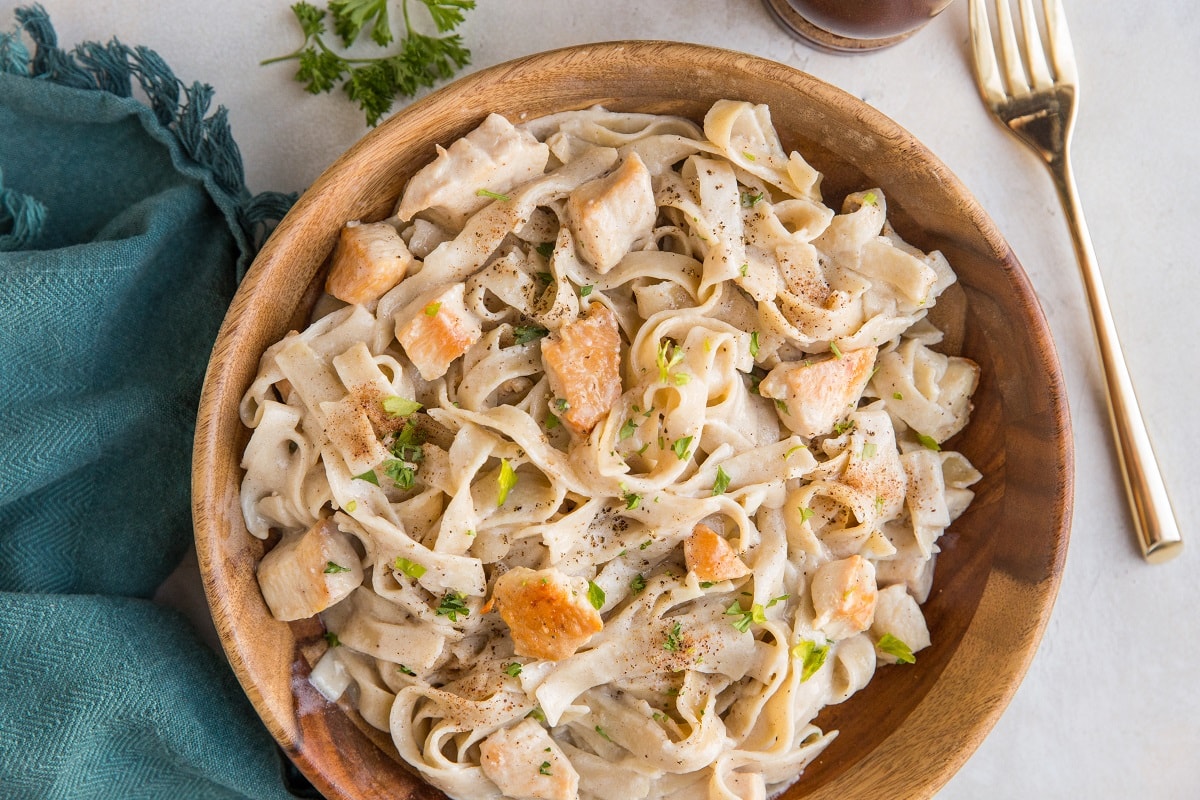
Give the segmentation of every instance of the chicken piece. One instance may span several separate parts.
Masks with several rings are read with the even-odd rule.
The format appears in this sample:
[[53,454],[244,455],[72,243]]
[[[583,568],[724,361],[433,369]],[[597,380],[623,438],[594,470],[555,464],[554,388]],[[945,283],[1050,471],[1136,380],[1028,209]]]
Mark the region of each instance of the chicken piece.
[[517,567],[507,572],[495,582],[494,597],[501,617],[509,627],[516,655],[555,661],[569,657],[603,627],[602,616],[589,602],[587,581],[581,578],[572,578],[552,568],[538,571],[523,567]]
[[561,326],[556,336],[542,339],[542,358],[550,387],[556,399],[552,403],[552,409],[573,432],[585,436],[620,398],[622,391],[620,372],[620,336],[615,315],[612,310],[600,303],[593,303],[584,319]]
[[360,558],[352,544],[350,536],[342,532],[329,517],[319,521],[306,532],[286,537],[262,558],[257,571],[258,581],[264,598],[273,616],[282,621],[305,619],[323,611],[345,598],[362,583],[363,575]]
[[578,796],[579,775],[564,753],[544,728],[532,719],[526,719],[511,728],[501,728],[480,743],[481,769],[484,775],[494,783],[505,797],[517,800],[575,800]]
[[[904,584],[895,584],[879,590],[875,613],[870,632],[876,642],[885,635],[889,634],[903,642],[913,654],[929,646],[931,641],[926,622],[917,602],[908,592]],[[894,653],[879,651],[878,655],[880,659],[889,663],[896,663],[898,659]]]
[[740,558],[727,540],[705,525],[699,523],[684,543],[685,562],[689,571],[694,573],[699,581],[720,581],[739,578],[749,574],[750,570]]
[[631,153],[612,174],[585,183],[571,192],[566,204],[566,219],[582,258],[602,274],[612,269],[637,241],[650,236],[657,214],[657,210],[649,171],[637,153]]
[[482,331],[480,319],[465,306],[465,284],[458,283],[417,308],[402,325],[398,314],[396,335],[409,359],[427,382],[444,376],[451,363],[480,338]]
[[467,218],[493,200],[489,195],[501,195],[543,173],[549,157],[549,148],[527,131],[517,129],[502,116],[491,113],[479,127],[457,140],[447,149],[438,146],[436,158],[410,178],[396,210],[396,217],[406,222],[419,212],[428,210],[432,219],[456,231],[462,228]]
[[367,223],[350,222],[343,228],[334,252],[330,271],[326,281],[326,292],[349,304],[363,304],[376,300],[403,279],[415,259],[393,226],[387,222]]
[[796,434],[808,438],[830,432],[836,423],[843,420],[856,404],[870,378],[877,353],[877,347],[870,347],[843,353],[839,356],[817,361],[784,362],[773,368],[758,386],[761,396],[782,401],[783,406],[779,408],[779,416],[786,426]]
[[876,573],[872,563],[857,554],[844,559],[828,562],[817,569],[811,581],[811,594],[816,617],[813,625],[819,628],[832,640],[841,640],[866,630],[873,622],[877,599]]

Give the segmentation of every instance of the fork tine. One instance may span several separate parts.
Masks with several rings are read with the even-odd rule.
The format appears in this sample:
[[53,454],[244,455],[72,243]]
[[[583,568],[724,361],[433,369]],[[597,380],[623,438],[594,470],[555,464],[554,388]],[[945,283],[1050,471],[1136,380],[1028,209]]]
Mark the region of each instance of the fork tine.
[[1067,25],[1062,0],[1043,0],[1049,44],[1050,56],[1054,67],[1055,77],[1059,83],[1077,85],[1078,79],[1074,51]]
[[1000,77],[991,30],[986,9],[984,5],[985,0],[970,0],[969,6],[970,18],[970,34],[974,56],[975,72],[978,86],[987,104],[993,106],[1005,100],[1005,88]]
[[1031,83],[1034,89],[1049,88],[1052,84],[1039,30],[1034,12],[1032,0],[1019,0],[1019,7],[1020,17],[1025,49],[1025,63]]
[[1014,96],[1021,96],[1029,94],[1030,88],[1025,76],[1008,0],[996,0],[996,19],[1001,46],[1001,53],[1005,71],[1005,77],[1010,93]]

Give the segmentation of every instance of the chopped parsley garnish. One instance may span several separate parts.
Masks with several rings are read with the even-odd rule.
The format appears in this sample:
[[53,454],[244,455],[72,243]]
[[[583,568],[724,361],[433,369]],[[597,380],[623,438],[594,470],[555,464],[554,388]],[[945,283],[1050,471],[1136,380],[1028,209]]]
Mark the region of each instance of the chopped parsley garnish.
[[681,630],[681,623],[675,622],[673,626],[668,633],[663,646],[665,650],[673,652],[679,651],[682,647]]
[[749,208],[753,207],[764,199],[764,192],[759,192],[752,194],[749,192],[744,191],[740,193],[740,200],[742,207]]
[[670,371],[676,366],[683,361],[685,355],[682,349],[669,340],[664,340],[659,343],[656,354],[656,361],[659,371],[659,378],[661,383],[668,383],[670,378]]
[[807,681],[824,665],[830,649],[829,644],[819,645],[815,641],[802,640],[790,649],[791,656],[802,661],[801,676],[801,683]]
[[402,673],[406,675],[412,676],[416,677],[416,672],[410,668],[403,664],[398,665],[398,670]]
[[536,252],[548,259],[552,256],[555,248],[555,242],[546,242],[540,244],[535,247]]
[[800,451],[808,449],[806,445],[800,444],[802,445],[797,445],[790,448],[785,452],[784,457],[785,460],[789,459],[796,453]]
[[876,454],[877,448],[876,444],[871,442],[865,442],[862,448],[861,457],[864,459],[870,459]]
[[395,570],[415,579],[418,579],[426,573],[427,569],[422,565],[402,557],[396,557],[393,564]]
[[356,510],[358,505],[356,500],[351,500],[344,505],[344,510],[348,513],[352,513]]
[[379,487],[379,481],[376,473],[372,470],[368,470],[368,471],[358,475],[353,476],[353,479],[359,480],[363,480]]
[[633,593],[637,594],[644,590],[646,585],[646,581],[643,575],[639,573],[630,580],[630,588]]
[[691,453],[691,445],[694,438],[692,435],[675,440],[672,445],[671,448],[679,460],[684,461],[690,457]]
[[441,302],[431,302],[424,307],[424,314],[427,316],[432,317],[437,315],[441,307]]
[[394,483],[398,488],[406,490],[413,488],[415,477],[415,468],[405,461],[394,459],[390,459],[383,462],[381,466],[384,472]]
[[[727,608],[725,615],[737,617],[732,623],[737,630],[744,633],[749,629],[751,623],[760,624],[766,622],[765,609],[762,604],[755,603],[748,609],[744,609],[741,605],[740,600],[736,600]],[[769,601],[767,608],[781,601],[787,599],[787,594]]]
[[600,725],[596,725],[594,729],[596,733],[606,740],[608,741],[612,741],[609,735]]
[[651,546],[652,542],[651,540],[645,540],[640,546],[639,544],[639,549],[643,551],[647,549]]
[[349,572],[352,570],[348,567],[343,566],[332,561],[328,561],[323,571],[326,574],[333,574]]
[[935,451],[940,451],[941,449],[940,445],[937,440],[930,436],[925,434],[918,434],[917,435],[918,442],[925,448]]
[[444,596],[435,610],[435,614],[439,616],[445,616],[452,622],[457,622],[460,614],[464,617],[469,616],[469,609],[466,604],[466,595],[462,593],[454,591],[450,591]]
[[423,406],[419,402],[397,396],[390,396],[382,399],[382,407],[387,414],[393,417],[406,417],[420,410]]
[[760,349],[759,334],[758,330],[751,333],[749,350],[752,357],[755,358],[758,356]]
[[421,447],[424,438],[419,429],[410,420],[405,422],[401,430],[396,433],[388,449],[399,459],[412,463],[419,463],[424,459]]
[[711,494],[715,496],[723,494],[729,487],[731,480],[730,476],[724,471],[722,466],[718,466],[716,476]]
[[517,662],[512,662],[503,666],[503,671],[508,675],[512,677],[516,677],[520,675],[522,671],[522,665]]
[[548,285],[554,282],[554,276],[549,272],[538,272],[534,274],[538,280],[543,283]]
[[516,344],[521,345],[544,337],[548,335],[549,331],[545,328],[538,326],[514,326],[513,331]]
[[862,201],[862,205],[877,205],[877,196],[874,192],[870,191],[863,196]]
[[551,413],[547,413],[545,421],[545,426],[547,430],[552,430],[561,427],[561,422],[558,417]]
[[543,723],[547,721],[544,711],[539,706],[535,706],[526,716],[533,718],[538,721]]
[[790,414],[789,408],[785,400],[777,398],[774,401],[774,405],[776,406],[777,410],[785,414]]
[[839,436],[848,431],[853,429],[856,424],[854,420],[847,420],[836,423],[833,427],[833,433]]
[[843,354],[842,352],[836,343],[831,341],[829,347],[832,354],[837,358],[841,358]]
[[551,771],[551,763],[548,761],[543,761],[539,767],[539,774],[548,776],[552,774]]
[[554,407],[560,415],[568,412],[571,407],[568,400],[561,398],[556,398],[553,403]]
[[631,419],[627,419],[619,430],[619,440],[624,440],[632,437],[635,432],[638,424]]
[[802,523],[807,521],[813,517],[814,513],[812,509],[808,507],[802,507],[799,509],[801,516],[801,521]]
[[325,640],[330,648],[337,647],[341,645],[340,641],[336,633],[332,632],[326,632],[324,635]]
[[748,151],[743,151],[742,154],[745,159],[749,161],[753,162],[757,160],[755,155]]
[[886,633],[881,637],[877,643],[879,650],[896,658],[899,663],[911,664],[915,662],[915,657],[910,647],[904,642],[890,633]]
[[585,297],[589,296],[593,292],[594,287],[590,285],[585,285],[580,288],[580,296]]
[[903,400],[903,395],[901,392],[897,391],[892,394],[893,399],[898,400]]
[[606,595],[603,589],[593,581],[588,581],[588,590],[587,594],[589,602],[594,609],[598,610],[602,608],[605,602]]
[[509,201],[510,199],[508,195],[491,191],[485,188],[481,188],[477,190],[476,195],[494,200],[505,202]]
[[741,277],[747,277],[749,267],[748,263],[743,263],[739,268],[739,273]]
[[500,470],[498,477],[498,485],[499,489],[497,507],[502,506],[505,502],[511,489],[517,484],[517,476],[510,463],[507,459],[502,458]]
[[637,509],[641,504],[643,498],[641,495],[631,492],[626,492],[622,498],[626,503],[626,510],[632,510]]
[[682,386],[688,384],[691,379],[691,375],[684,372],[679,372],[672,376],[674,384],[677,386]]

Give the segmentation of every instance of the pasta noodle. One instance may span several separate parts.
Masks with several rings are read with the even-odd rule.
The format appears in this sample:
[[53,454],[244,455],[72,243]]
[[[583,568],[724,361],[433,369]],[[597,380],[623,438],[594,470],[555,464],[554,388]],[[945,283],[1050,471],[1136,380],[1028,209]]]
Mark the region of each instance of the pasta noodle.
[[282,538],[258,567],[264,598],[280,620],[321,614],[331,643],[310,678],[330,701],[346,696],[367,723],[390,732],[400,756],[431,783],[458,800],[490,798],[765,798],[789,786],[837,734],[812,724],[821,707],[851,698],[883,664],[911,661],[931,640],[919,603],[928,596],[940,536],[970,502],[978,471],[942,444],[966,425],[979,368],[967,359],[941,353],[927,313],[955,277],[943,255],[908,246],[888,224],[885,194],[877,187],[848,195],[837,213],[821,200],[819,172],[780,144],[766,107],[721,100],[699,126],[685,119],[591,108],[513,124],[495,114],[412,178],[389,220],[346,225],[315,320],[267,350],[240,412],[252,435],[243,458],[242,510],[251,535]]

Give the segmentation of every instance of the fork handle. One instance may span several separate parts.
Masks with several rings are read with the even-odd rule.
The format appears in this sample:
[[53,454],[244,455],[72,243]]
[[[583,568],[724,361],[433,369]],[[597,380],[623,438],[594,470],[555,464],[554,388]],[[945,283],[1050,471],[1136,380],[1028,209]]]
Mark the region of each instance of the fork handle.
[[1163,563],[1181,553],[1183,543],[1162,475],[1155,457],[1116,330],[1068,159],[1062,157],[1049,165],[1067,217],[1081,271],[1096,340],[1100,353],[1107,390],[1107,403],[1119,461],[1134,520],[1135,529],[1144,558],[1151,563]]

